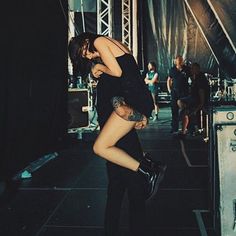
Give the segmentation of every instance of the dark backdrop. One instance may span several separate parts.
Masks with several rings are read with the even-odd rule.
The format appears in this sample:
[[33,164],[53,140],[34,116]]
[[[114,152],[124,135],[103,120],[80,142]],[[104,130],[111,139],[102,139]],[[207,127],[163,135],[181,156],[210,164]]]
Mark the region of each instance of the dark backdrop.
[[67,126],[67,21],[67,1],[53,0],[24,0],[20,1],[13,1],[1,3],[1,9],[5,9],[4,21],[4,27],[2,31],[2,35],[4,39],[4,52],[1,56],[4,62],[4,68],[1,72],[0,97],[0,132],[1,144],[0,155],[1,165],[0,175],[6,174],[11,175],[26,165],[30,162],[47,153],[55,150],[60,147],[61,141],[66,136]]
[[220,71],[219,75],[223,78],[227,77],[236,78],[236,55],[229,40],[235,45],[236,31],[235,27],[236,13],[236,2],[232,0],[212,0],[208,1],[204,0],[161,0],[149,0],[143,2],[144,8],[143,15],[145,16],[144,27],[144,47],[146,63],[150,60],[156,61],[161,80],[165,81],[169,70],[173,64],[173,60],[178,54],[183,55],[184,58],[193,62],[198,62],[201,66],[203,71],[218,76],[218,71]]

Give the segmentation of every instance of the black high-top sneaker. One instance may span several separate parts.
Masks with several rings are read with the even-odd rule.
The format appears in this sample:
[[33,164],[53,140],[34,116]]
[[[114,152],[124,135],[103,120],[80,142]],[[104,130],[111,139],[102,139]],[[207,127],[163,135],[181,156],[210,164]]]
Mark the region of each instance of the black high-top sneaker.
[[149,200],[154,196],[156,195],[160,182],[162,181],[165,173],[166,167],[164,168],[155,167],[151,162],[151,164],[146,161],[147,160],[142,160],[140,163],[138,170],[139,173],[143,175],[146,180],[147,184],[147,200]]
[[151,156],[150,153],[146,152],[144,152],[143,155],[144,158],[144,162],[147,162],[145,163],[151,167],[151,168],[155,168],[164,169],[166,170],[167,167],[168,166],[160,161],[154,161]]

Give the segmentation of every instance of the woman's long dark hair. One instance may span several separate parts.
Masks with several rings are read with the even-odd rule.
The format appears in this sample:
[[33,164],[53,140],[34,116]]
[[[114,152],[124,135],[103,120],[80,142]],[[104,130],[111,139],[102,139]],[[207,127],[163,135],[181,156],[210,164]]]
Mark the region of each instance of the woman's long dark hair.
[[92,33],[86,32],[84,33],[82,33],[77,36],[71,38],[71,39],[69,42],[68,48],[69,52],[69,56],[72,62],[73,63],[81,57],[82,57],[82,51],[84,46],[91,52],[97,51],[96,50],[96,48],[94,46],[94,40],[99,36],[97,35]]
[[68,49],[69,56],[73,66],[73,68],[77,68],[75,70],[83,77],[85,77],[90,71],[92,62],[91,61],[87,59],[82,57],[82,52],[84,47],[91,52],[93,52],[97,50],[94,46],[94,41],[99,35],[88,32],[83,32],[85,33],[82,33],[77,36],[71,38],[69,42]]
[[149,64],[151,64],[153,69],[154,69],[155,73],[157,71],[157,67],[155,62],[154,61],[150,61]]

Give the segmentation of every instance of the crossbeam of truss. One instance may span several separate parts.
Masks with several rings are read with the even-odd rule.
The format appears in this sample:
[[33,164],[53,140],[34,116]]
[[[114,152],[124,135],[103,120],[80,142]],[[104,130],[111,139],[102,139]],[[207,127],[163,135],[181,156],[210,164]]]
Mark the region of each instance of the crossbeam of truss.
[[122,41],[127,47],[131,49],[131,30],[131,0],[122,0]]
[[97,33],[99,34],[106,35],[110,37],[112,37],[113,32],[112,27],[113,16],[112,13],[113,0],[97,0]]

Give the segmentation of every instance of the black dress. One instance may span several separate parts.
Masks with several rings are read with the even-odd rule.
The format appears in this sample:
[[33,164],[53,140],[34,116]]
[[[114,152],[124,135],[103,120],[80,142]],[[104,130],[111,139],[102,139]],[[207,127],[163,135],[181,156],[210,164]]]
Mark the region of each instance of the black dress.
[[[131,54],[124,52],[124,54],[116,58],[117,61],[122,71],[121,77],[113,77],[109,75],[103,74],[99,80],[98,86],[99,88],[99,83],[106,84],[107,89],[106,94],[107,92],[106,98],[110,96],[110,101],[114,109],[118,115],[120,115],[119,108],[123,108],[126,114],[121,116],[123,118],[129,120],[139,121],[143,119],[143,115],[149,118],[154,108],[153,100],[151,94],[142,78],[137,64],[134,58]],[[98,99],[99,107],[105,107],[101,103],[104,102],[104,97],[102,94],[100,100],[100,94],[98,94]],[[112,42],[123,51],[124,51],[121,47],[110,39],[106,37],[106,38]],[[100,113],[100,110],[98,110],[98,117]],[[104,37],[100,35],[97,37]],[[110,82],[106,81],[110,79]],[[101,113],[105,113],[102,110]]]
[[151,94],[146,85],[140,74],[138,66],[133,56],[126,53],[121,56],[117,57],[116,59],[121,68],[122,72],[121,77],[117,79],[120,80],[120,96],[114,97],[112,101],[115,111],[117,111],[117,107],[127,105],[132,110],[127,110],[127,112],[131,112],[131,114],[128,114],[130,120],[142,120],[144,114],[148,119],[151,115],[152,111],[154,108],[153,100],[152,99]]

